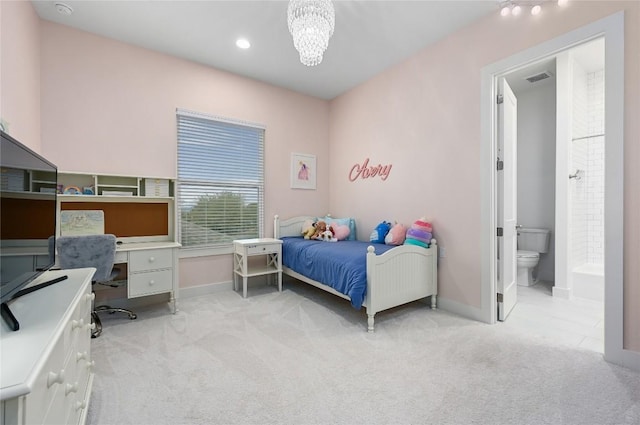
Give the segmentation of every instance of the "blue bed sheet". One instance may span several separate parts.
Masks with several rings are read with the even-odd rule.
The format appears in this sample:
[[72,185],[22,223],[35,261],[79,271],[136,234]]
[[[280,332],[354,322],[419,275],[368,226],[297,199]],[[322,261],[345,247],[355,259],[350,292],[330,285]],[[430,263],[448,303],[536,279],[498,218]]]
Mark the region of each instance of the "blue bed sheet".
[[368,246],[373,245],[377,255],[382,254],[395,246],[358,241],[349,241],[327,242],[311,240],[306,240],[301,237],[283,237],[282,260],[283,265],[309,278],[327,285],[339,292],[350,297],[352,306],[356,309],[360,309],[365,298],[367,286],[366,271],[366,255]]

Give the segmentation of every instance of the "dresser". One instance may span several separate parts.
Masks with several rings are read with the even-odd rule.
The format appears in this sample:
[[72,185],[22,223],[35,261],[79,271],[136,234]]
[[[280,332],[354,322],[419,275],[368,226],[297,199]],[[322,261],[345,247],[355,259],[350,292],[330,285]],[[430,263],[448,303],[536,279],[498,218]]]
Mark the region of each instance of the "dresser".
[[91,281],[95,268],[47,271],[35,280],[34,285],[67,274],[67,279],[14,300],[9,305],[20,324],[19,331],[11,331],[3,321],[0,331],[0,423],[8,425],[13,424],[85,424],[94,373],[90,347],[92,324],[90,318],[93,295],[91,291]]

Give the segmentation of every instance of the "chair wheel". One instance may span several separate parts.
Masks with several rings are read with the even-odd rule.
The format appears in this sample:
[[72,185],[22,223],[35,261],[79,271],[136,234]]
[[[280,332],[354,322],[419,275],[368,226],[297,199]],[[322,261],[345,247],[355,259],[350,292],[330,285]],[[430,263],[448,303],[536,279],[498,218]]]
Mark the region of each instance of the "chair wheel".
[[129,316],[130,320],[135,320],[137,317],[137,315],[135,314],[130,314]]

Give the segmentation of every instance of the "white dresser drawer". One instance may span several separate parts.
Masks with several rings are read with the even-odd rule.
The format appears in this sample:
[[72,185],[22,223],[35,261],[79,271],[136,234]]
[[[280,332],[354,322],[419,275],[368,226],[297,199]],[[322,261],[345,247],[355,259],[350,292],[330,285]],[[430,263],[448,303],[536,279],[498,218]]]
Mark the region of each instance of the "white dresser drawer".
[[129,254],[129,268],[130,272],[161,269],[166,268],[173,268],[173,249],[156,249],[152,250],[131,251]]
[[149,295],[157,293],[171,292],[173,285],[173,270],[170,269],[164,270],[133,274],[129,275],[128,294],[130,298]]
[[276,243],[272,244],[251,245],[247,246],[247,255],[256,255],[261,254],[274,253],[279,252],[281,244]]
[[[58,339],[45,364],[35,382],[32,391],[27,398],[25,414],[26,423],[45,423],[44,418],[48,411],[58,392],[64,393],[63,387],[66,382],[67,373],[64,369],[65,356],[64,343],[63,339]],[[65,407],[59,407],[61,410]]]

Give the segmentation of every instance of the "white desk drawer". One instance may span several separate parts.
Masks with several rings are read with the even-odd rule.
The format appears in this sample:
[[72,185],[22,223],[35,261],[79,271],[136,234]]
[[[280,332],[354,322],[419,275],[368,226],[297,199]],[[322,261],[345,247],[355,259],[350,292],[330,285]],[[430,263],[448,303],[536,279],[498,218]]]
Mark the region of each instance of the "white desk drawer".
[[133,274],[129,276],[128,290],[130,298],[135,297],[168,292],[172,291],[173,270],[170,269],[164,270]]
[[268,244],[252,245],[247,246],[247,255],[256,255],[261,254],[274,253],[279,252],[281,245],[277,243],[272,244]]
[[114,263],[118,264],[121,263],[127,263],[128,261],[128,253],[123,251],[116,251]]
[[173,249],[155,249],[153,250],[130,251],[129,256],[129,270],[133,272],[149,270],[153,270],[173,267]]

